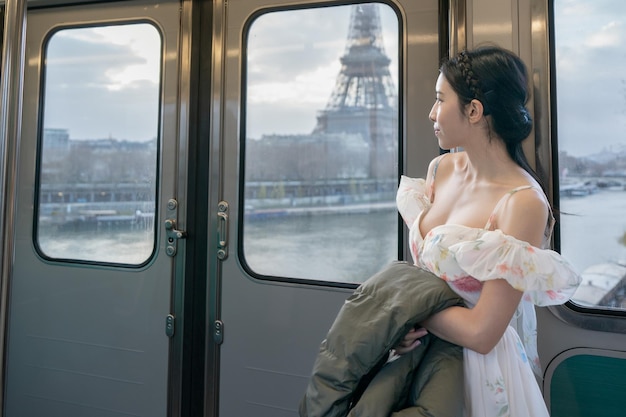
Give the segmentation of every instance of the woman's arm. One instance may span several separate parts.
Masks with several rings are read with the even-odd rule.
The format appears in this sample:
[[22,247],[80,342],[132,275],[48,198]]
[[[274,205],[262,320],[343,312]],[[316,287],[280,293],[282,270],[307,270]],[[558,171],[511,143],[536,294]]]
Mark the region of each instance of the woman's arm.
[[500,339],[509,323],[519,303],[523,293],[516,290],[504,280],[498,279],[484,283],[480,298],[474,308],[452,307],[445,309],[421,323],[428,331],[443,339],[483,354],[490,352]]
[[[498,279],[484,282],[481,294],[476,306],[470,309],[461,307],[452,307],[441,311],[422,323],[427,330],[441,338],[483,354],[490,352],[500,339],[507,327],[521,299],[523,292],[516,289],[503,279]],[[543,239],[543,235],[549,214],[544,200],[539,191],[529,192],[520,192],[513,195],[498,214],[497,227],[505,233],[530,243],[535,246],[539,247]],[[403,348],[409,342],[405,338]]]

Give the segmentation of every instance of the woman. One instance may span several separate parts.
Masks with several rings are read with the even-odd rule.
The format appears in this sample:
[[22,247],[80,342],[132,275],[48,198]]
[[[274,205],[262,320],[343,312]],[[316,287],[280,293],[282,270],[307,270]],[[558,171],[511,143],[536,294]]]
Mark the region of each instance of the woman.
[[543,306],[567,302],[581,279],[559,254],[545,248],[549,243],[552,231],[553,219],[549,204],[536,175],[524,157],[521,143],[531,132],[532,120],[525,106],[528,98],[527,72],[522,61],[509,51],[490,46],[463,52],[443,64],[436,85],[436,100],[429,115],[441,149],[463,150],[442,155],[431,162],[426,180],[403,177],[398,192],[398,208],[409,229],[410,248],[415,264],[435,273],[466,301],[468,307],[450,307],[422,322],[424,328],[410,331],[395,351],[400,354],[410,352],[427,332],[464,347],[463,352],[465,379],[465,415],[473,417],[509,416],[514,417],[549,416],[532,370],[540,372],[536,346],[536,323],[533,304]]

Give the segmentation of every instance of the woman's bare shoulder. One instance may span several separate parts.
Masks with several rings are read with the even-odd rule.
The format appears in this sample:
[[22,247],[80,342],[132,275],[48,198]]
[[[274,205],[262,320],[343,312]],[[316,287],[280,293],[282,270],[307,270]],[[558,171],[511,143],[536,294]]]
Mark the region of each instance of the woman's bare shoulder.
[[453,171],[460,163],[464,163],[466,157],[460,152],[450,152],[439,155],[432,159],[429,165],[428,172],[428,177],[438,177],[446,176]]
[[536,187],[526,188],[512,194],[498,213],[498,228],[502,230],[506,234],[510,235],[539,247],[542,243],[546,226],[550,212],[547,200],[541,189]]

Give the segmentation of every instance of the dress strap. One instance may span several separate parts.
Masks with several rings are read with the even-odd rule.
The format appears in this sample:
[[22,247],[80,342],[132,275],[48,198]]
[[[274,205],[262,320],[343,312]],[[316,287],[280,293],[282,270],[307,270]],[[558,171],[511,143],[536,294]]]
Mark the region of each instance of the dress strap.
[[429,190],[430,194],[429,199],[431,203],[433,202],[435,189],[435,181],[436,175],[439,165],[441,161],[448,153],[445,153],[441,155],[435,160],[435,163],[433,169],[432,178]]
[[[555,219],[552,210],[551,206],[547,198],[543,192],[541,193],[548,208],[549,214],[546,226],[544,230],[544,236],[542,244],[542,248],[548,248],[550,245],[553,230],[555,223]],[[515,188],[506,193],[499,201],[496,205],[489,218],[485,226],[485,230],[491,230],[493,222],[495,218],[498,211],[504,202],[512,195],[519,191],[527,189],[536,189],[536,187],[530,185],[526,185]]]
[[486,230],[491,230],[492,224],[495,218],[497,213],[506,200],[507,201],[510,196],[521,190],[530,189],[535,188],[531,185],[526,185],[524,186],[520,186],[513,189],[507,192],[498,202],[490,215],[485,227]]

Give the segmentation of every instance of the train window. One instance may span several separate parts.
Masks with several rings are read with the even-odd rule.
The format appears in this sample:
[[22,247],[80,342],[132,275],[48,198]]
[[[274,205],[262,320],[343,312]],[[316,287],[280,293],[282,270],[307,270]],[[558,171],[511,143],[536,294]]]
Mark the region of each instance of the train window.
[[155,248],[155,230],[154,221],[156,198],[161,38],[154,25],[140,23],[112,26],[62,29],[50,36],[45,46],[43,121],[40,136],[40,149],[36,238],[38,248],[44,257],[56,259],[134,265],[140,265],[149,259]]
[[558,149],[561,251],[582,274],[583,282],[573,298],[574,303],[582,307],[615,311],[626,309],[626,192],[626,138],[623,134],[626,123],[626,79],[621,62],[626,56],[626,4],[621,0],[594,1],[588,0],[554,0],[554,18],[558,136]]
[[360,283],[398,256],[399,225],[395,201],[399,169],[398,55],[399,24],[397,15],[389,5],[378,3],[365,3],[355,5],[274,11],[259,15],[248,27],[246,51],[245,122],[242,131],[245,135],[242,167],[244,168],[242,245],[243,263],[257,276],[290,278],[347,283]]

